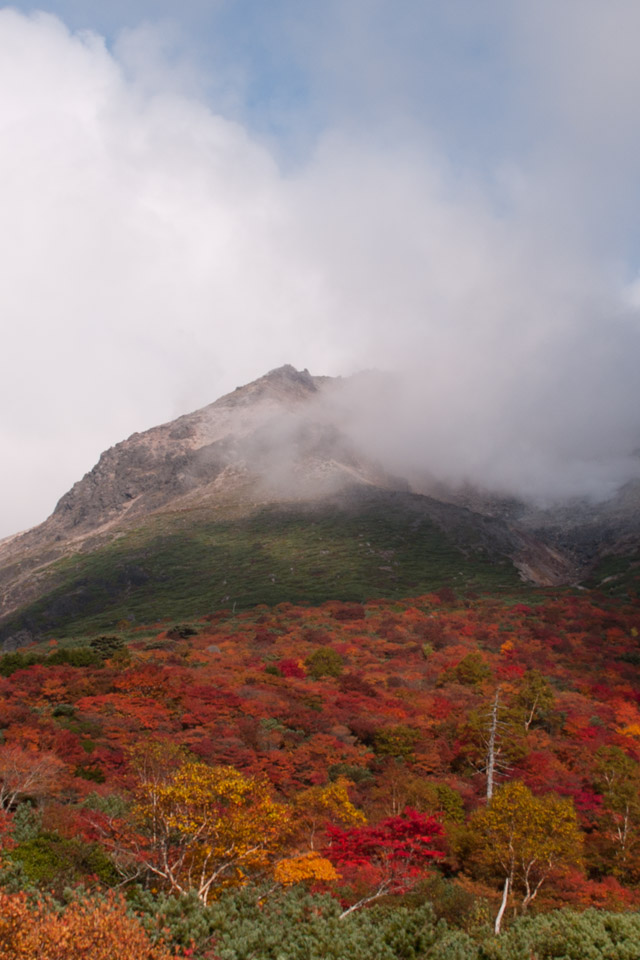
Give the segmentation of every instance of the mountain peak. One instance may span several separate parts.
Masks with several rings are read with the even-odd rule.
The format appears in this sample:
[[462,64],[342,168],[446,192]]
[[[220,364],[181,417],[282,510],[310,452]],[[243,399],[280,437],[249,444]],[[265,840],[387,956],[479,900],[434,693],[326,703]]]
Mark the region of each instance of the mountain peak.
[[266,377],[274,379],[283,379],[292,380],[296,382],[311,384],[313,383],[313,378],[306,367],[303,371],[298,371],[292,364],[285,364],[281,366],[273,369],[266,374]]
[[300,371],[290,364],[285,364],[270,371],[261,377],[247,384],[238,387],[233,391],[217,401],[208,408],[219,406],[235,406],[239,404],[254,404],[262,399],[270,398],[278,402],[283,402],[309,399],[311,395],[315,394],[326,384],[330,382],[335,378],[312,376],[306,368]]
[[194,412],[132,436],[104,452],[91,471],[60,499],[50,521],[64,531],[83,536],[159,509],[181,508],[205,497],[213,503],[222,498],[259,498],[266,495],[265,484],[269,489],[269,497],[304,497],[317,490],[363,479],[371,468],[353,455],[337,427],[326,423],[317,401],[324,387],[336,381],[331,377],[313,377],[307,369],[300,371],[287,363]]

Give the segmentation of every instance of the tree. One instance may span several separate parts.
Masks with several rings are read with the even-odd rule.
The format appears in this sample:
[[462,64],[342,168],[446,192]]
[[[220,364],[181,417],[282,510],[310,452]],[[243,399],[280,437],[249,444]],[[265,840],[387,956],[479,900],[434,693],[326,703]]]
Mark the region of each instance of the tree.
[[324,853],[341,871],[347,879],[367,882],[371,890],[343,912],[342,917],[387,894],[406,892],[423,876],[426,868],[443,855],[434,845],[443,834],[443,826],[433,817],[428,817],[407,807],[401,815],[388,818],[375,826],[354,827],[346,830],[333,826],[326,828],[331,841]]
[[40,799],[56,789],[64,764],[56,755],[50,752],[25,749],[17,745],[0,746],[0,809],[11,810],[19,800],[26,798]]
[[337,880],[339,876],[331,862],[313,851],[285,859],[277,863],[273,873],[276,881],[284,886],[302,882],[329,882]]
[[323,786],[314,786],[300,792],[294,799],[296,833],[299,833],[311,850],[315,848],[316,835],[330,820],[348,826],[365,823],[366,818],[353,804],[349,798],[348,789],[352,784],[345,776],[339,776],[336,780]]
[[[638,829],[640,822],[640,766],[619,747],[610,746],[599,749],[596,755],[595,778],[596,788],[602,793],[604,805],[600,819],[600,824],[608,850],[609,855],[606,859],[609,871],[619,875],[638,874],[638,848],[639,844]],[[611,864],[613,858],[613,869]]]
[[141,769],[135,791],[136,801],[132,816],[139,829],[135,832],[124,829],[122,839],[139,864],[168,883],[171,891],[184,894],[193,889],[205,904],[215,889],[244,883],[248,872],[264,869],[276,852],[288,821],[288,810],[272,800],[267,782],[243,774],[229,766],[208,766],[204,763],[185,759],[163,774],[154,763],[148,763]]
[[579,864],[582,845],[582,838],[571,801],[553,794],[537,797],[521,782],[514,781],[499,788],[487,806],[477,811],[472,818],[471,824],[478,847],[478,860],[490,869],[500,873],[504,882],[502,904],[495,923],[496,934],[500,931],[501,921],[510,893],[518,889],[521,895],[521,910],[525,911],[553,870],[562,865]]
[[500,723],[499,718],[499,707],[500,687],[496,691],[491,712],[491,720],[489,730],[489,735],[487,740],[486,769],[487,782],[486,789],[486,797],[489,802],[492,799],[495,785],[496,767],[499,762],[498,729]]
[[547,680],[538,670],[529,670],[524,676],[515,700],[515,707],[526,732],[528,732],[532,724],[550,712],[554,704],[554,694]]

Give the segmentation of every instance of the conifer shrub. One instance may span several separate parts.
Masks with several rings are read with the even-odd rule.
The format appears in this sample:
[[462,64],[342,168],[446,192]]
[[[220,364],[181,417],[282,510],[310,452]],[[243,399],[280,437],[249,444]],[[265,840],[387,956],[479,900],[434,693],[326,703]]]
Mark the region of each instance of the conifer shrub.
[[480,953],[480,960],[604,960],[637,960],[640,955],[640,913],[613,913],[592,909],[580,913],[572,910],[564,910],[519,919],[504,934],[485,943]]
[[111,658],[125,647],[125,641],[121,636],[115,635],[101,635],[93,638],[89,644],[90,648],[104,660]]
[[477,952],[471,938],[463,932],[450,929],[445,921],[437,920],[431,905],[423,904],[415,908],[398,907],[392,909],[376,908],[359,911],[341,919],[342,907],[334,897],[311,894],[301,886],[285,891],[262,890],[263,899],[254,888],[225,894],[217,901],[204,908],[193,898],[164,897],[155,901],[148,892],[138,890],[131,902],[136,910],[146,913],[143,924],[152,937],[168,930],[171,942],[187,947],[192,944],[196,956],[215,956],[216,960],[358,960],[418,960],[432,956],[444,960],[476,960]]

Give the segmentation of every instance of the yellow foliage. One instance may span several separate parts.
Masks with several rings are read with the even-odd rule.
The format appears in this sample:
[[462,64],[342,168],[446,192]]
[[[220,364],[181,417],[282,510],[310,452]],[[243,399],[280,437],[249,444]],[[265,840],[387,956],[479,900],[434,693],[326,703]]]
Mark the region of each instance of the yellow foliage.
[[315,786],[304,790],[296,796],[295,803],[296,811],[302,814],[312,811],[316,813],[323,814],[326,818],[339,821],[346,825],[361,824],[367,822],[364,814],[355,807],[349,798],[348,789],[353,783],[345,777],[340,775],[335,781],[322,786]]
[[247,871],[263,869],[276,852],[289,819],[289,810],[271,798],[268,784],[228,766],[211,767],[199,761],[184,760],[162,775],[155,764],[147,765],[136,790],[137,802],[133,812],[138,823],[150,839],[141,857],[149,869],[169,882],[173,890],[181,893],[194,888],[205,902],[211,894],[225,886],[244,883]]
[[301,855],[280,861],[275,867],[274,874],[276,881],[284,885],[289,885],[306,881],[317,882],[322,881],[329,882],[338,880],[340,875],[336,871],[330,861],[312,851]]
[[633,723],[617,731],[624,735],[634,737],[640,739],[640,723]]
[[512,887],[520,885],[524,892],[524,907],[533,898],[548,875],[555,867],[563,865],[579,865],[581,859],[582,837],[571,800],[552,794],[536,797],[522,782],[514,781],[501,786],[487,806],[473,814],[471,824],[478,850],[477,859],[489,867],[497,870],[503,878],[508,878]]
[[346,826],[367,823],[364,814],[355,807],[349,798],[348,789],[353,784],[346,777],[340,776],[335,781],[322,786],[315,786],[302,791],[295,797],[294,804],[296,818],[295,823],[297,835],[302,845],[308,845],[313,848],[317,831],[328,821],[341,823]]

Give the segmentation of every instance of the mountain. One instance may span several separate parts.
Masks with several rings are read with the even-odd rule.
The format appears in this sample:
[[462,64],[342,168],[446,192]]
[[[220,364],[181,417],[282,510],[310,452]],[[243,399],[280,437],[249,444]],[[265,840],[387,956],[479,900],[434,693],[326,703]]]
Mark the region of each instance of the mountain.
[[286,365],[194,412],[131,437],[103,453],[95,467],[62,497],[51,516],[38,527],[0,542],[0,638],[7,649],[48,633],[107,629],[118,621],[193,616],[229,606],[245,608],[257,603],[401,596],[444,587],[520,590],[525,582],[541,585],[576,583],[607,554],[623,559],[627,569],[633,565],[640,540],[640,494],[631,485],[605,506],[573,504],[551,510],[536,509],[511,499],[500,500],[472,490],[453,491],[431,485],[428,496],[362,454],[341,424],[339,396],[345,382],[339,378],[317,377]]

